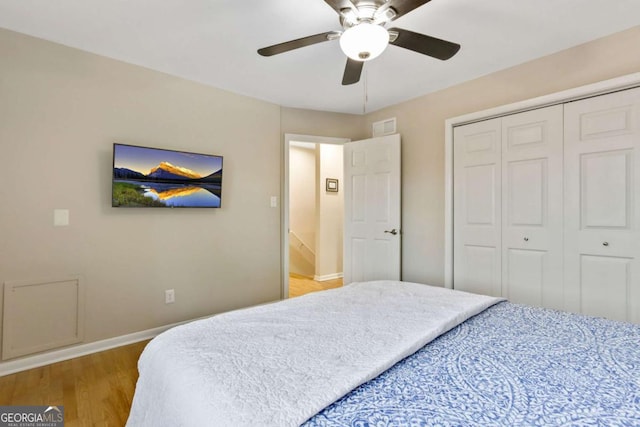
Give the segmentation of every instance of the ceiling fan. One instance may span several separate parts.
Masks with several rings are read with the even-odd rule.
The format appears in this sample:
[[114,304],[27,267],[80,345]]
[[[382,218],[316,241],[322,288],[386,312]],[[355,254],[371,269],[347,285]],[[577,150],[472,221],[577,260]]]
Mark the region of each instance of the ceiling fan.
[[387,24],[429,2],[431,0],[324,0],[338,13],[343,31],[330,31],[293,40],[259,49],[258,53],[263,56],[270,56],[290,51],[299,48],[327,41],[339,40],[341,48],[348,58],[343,76],[342,85],[356,84],[360,79],[364,63],[380,55],[386,48],[390,44],[410,50],[442,60],[447,60],[458,52],[460,45],[455,43],[399,28],[384,28]]

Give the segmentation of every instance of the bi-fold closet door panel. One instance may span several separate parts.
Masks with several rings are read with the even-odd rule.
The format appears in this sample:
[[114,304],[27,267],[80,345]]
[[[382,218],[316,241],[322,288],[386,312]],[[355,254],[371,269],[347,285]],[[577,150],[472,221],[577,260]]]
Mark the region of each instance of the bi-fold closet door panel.
[[558,309],[563,309],[562,223],[563,219],[563,109],[561,105],[549,107],[502,117],[502,295],[512,302]]
[[501,296],[501,190],[501,130],[500,119],[494,119],[455,128],[454,137],[454,287],[459,290],[496,296]]
[[565,240],[564,245],[566,309],[586,314],[640,323],[640,88],[636,88],[565,104]]
[[454,131],[454,288],[466,291],[507,297],[513,302],[558,308],[562,306],[562,106],[553,106],[457,127]]

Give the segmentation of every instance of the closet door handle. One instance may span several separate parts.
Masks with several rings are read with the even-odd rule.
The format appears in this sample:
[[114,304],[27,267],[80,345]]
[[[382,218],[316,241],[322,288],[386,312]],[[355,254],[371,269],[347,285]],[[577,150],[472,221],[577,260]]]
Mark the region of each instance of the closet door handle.
[[529,238],[528,237],[524,237],[524,241],[527,242],[529,241]]
[[385,230],[384,233],[388,233],[393,235],[397,235],[398,233],[398,232],[395,228],[391,230]]
[[603,241],[603,246],[609,246],[609,243],[605,241],[604,243]]

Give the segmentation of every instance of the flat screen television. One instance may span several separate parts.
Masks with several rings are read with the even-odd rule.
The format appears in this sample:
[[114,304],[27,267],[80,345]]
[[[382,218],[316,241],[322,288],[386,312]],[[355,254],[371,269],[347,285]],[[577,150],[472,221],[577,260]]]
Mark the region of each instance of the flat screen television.
[[221,208],[222,173],[223,160],[221,156],[113,143],[112,207],[148,207],[171,208]]

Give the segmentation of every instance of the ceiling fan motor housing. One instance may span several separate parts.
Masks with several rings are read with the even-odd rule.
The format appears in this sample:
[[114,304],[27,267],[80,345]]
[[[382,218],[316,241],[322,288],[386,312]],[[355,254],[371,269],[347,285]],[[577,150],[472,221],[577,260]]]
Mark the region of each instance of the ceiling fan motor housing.
[[366,22],[380,25],[384,25],[392,20],[396,15],[395,10],[390,6],[382,7],[389,3],[388,0],[380,0],[372,1],[364,0],[359,2],[353,2],[355,9],[351,7],[342,8],[340,11],[340,23],[345,30],[353,26]]

